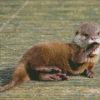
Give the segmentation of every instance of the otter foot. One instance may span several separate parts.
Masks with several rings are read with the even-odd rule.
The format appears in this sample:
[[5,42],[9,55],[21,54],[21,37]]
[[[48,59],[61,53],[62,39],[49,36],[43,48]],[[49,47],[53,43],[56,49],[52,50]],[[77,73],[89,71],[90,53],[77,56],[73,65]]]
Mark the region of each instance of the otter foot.
[[39,74],[39,80],[44,81],[60,81],[62,79],[60,77],[55,74],[44,73],[40,73],[42,74]]
[[39,80],[46,81],[57,81],[64,80],[68,80],[69,78],[70,77],[66,76],[66,74],[59,73],[55,74],[43,73],[42,72],[39,76]]
[[59,75],[62,80],[69,80],[69,76],[66,76],[66,74],[58,73],[56,74]]
[[91,70],[87,69],[84,71],[84,73],[87,77],[92,78],[94,77],[94,74]]

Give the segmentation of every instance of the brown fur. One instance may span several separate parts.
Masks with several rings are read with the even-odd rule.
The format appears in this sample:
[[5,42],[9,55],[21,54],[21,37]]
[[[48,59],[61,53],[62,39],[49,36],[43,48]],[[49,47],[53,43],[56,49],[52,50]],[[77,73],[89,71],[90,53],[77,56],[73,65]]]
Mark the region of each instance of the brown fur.
[[[88,48],[84,50],[83,48],[79,46],[73,41],[71,43],[67,44],[62,43],[58,42],[50,41],[52,42],[47,42],[38,44],[33,47],[26,52],[21,59],[18,64],[14,72],[11,80],[7,85],[0,89],[2,91],[3,91],[17,85],[19,85],[28,81],[32,79],[39,80],[44,80],[53,81],[54,79],[57,80],[61,80],[61,77],[58,76],[63,76],[67,81],[68,77],[66,75],[70,74],[75,75],[77,75],[83,73],[87,68],[91,71],[92,71],[94,67],[98,60],[99,56],[99,55],[90,56],[91,52],[99,46],[98,44],[94,44],[92,45]],[[52,69],[56,70],[61,73],[59,73],[55,74],[55,73],[50,74],[49,72],[53,71],[52,70]],[[62,73],[66,73],[64,74],[60,74]]]

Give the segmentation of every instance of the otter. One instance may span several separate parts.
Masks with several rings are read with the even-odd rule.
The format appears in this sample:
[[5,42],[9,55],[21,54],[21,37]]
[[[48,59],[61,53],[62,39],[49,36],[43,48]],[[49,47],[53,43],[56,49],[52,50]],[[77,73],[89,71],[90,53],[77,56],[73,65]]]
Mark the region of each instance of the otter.
[[85,23],[78,28],[75,34],[75,36],[71,43],[64,44],[64,43],[52,41],[48,42],[41,43],[37,44],[27,51],[20,60],[13,74],[12,78],[9,83],[0,89],[0,91],[3,91],[9,89],[14,86],[19,85],[26,82],[30,80],[51,81],[69,80],[69,75],[79,75],[83,74],[90,78],[93,78],[94,76],[93,70],[97,62],[98,62],[100,50],[100,27],[98,24],[92,23]]

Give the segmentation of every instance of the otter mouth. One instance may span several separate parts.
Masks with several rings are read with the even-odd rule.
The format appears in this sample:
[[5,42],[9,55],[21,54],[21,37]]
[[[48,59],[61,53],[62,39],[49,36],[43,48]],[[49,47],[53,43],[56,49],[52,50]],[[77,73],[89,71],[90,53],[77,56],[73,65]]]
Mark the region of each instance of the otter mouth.
[[100,47],[96,48],[92,53],[92,55],[96,55],[99,54],[100,50]]

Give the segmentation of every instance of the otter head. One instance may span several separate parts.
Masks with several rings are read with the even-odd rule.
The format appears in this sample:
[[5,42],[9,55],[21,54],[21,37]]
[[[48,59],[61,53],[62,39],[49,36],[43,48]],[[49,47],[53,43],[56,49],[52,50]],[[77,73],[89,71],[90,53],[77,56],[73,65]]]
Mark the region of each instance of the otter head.
[[100,44],[100,26],[98,24],[92,23],[86,23],[84,24],[77,29],[76,34],[74,38],[74,42],[79,46],[84,49],[88,47],[87,46],[95,42],[99,44]]

